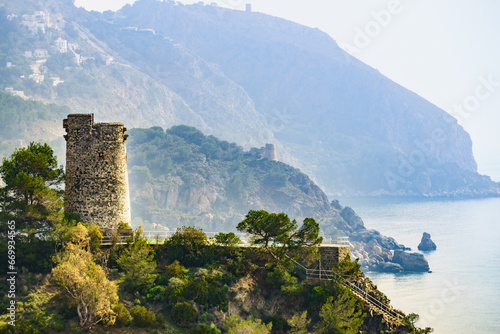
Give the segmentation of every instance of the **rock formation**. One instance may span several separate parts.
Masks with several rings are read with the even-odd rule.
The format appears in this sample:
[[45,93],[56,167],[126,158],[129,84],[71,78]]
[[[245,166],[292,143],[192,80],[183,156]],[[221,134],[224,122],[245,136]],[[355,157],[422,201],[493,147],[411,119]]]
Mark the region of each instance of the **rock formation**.
[[429,272],[429,265],[427,261],[422,254],[418,253],[411,253],[400,250],[395,250],[393,255],[392,262],[401,265],[404,271],[423,272]]
[[437,249],[437,247],[435,243],[431,240],[431,235],[428,233],[424,232],[420,243],[418,246],[418,249],[422,251],[432,251]]

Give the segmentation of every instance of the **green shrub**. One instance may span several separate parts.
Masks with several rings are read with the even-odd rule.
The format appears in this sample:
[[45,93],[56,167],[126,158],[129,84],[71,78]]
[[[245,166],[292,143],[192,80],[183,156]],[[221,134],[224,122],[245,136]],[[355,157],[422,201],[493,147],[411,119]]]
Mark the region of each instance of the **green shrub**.
[[220,245],[227,246],[233,246],[241,242],[241,239],[232,232],[226,233],[221,232],[214,237],[216,243]]
[[130,324],[133,318],[132,317],[130,313],[123,303],[117,303],[113,308],[114,313],[115,311],[116,317],[115,326],[120,327],[126,326],[126,325]]
[[175,277],[183,280],[186,269],[186,268],[180,264],[178,260],[176,260],[171,264],[166,267],[165,274],[170,278]]
[[200,229],[199,229],[190,226],[177,229],[176,233],[166,240],[161,252],[170,259],[182,259],[182,263],[188,266],[203,266],[210,262],[210,253],[207,252],[208,247],[208,239],[205,233]]
[[101,241],[103,237],[103,235],[100,230],[98,226],[94,224],[93,224],[88,227],[88,228],[90,240],[90,248],[92,253],[95,254],[100,250],[101,245]]
[[197,319],[198,311],[194,306],[187,302],[179,302],[173,307],[172,312],[172,317],[175,323],[181,326],[187,326],[193,322]]
[[147,297],[148,301],[164,301],[167,297],[168,292],[165,286],[157,285],[159,286],[155,286],[148,291]]
[[346,258],[338,263],[335,269],[336,273],[341,275],[344,279],[352,279],[360,277],[363,275],[361,270],[360,268],[359,259],[354,260],[356,261],[351,261],[350,256],[346,256]]
[[319,314],[322,319],[314,326],[314,332],[320,334],[338,333],[353,334],[358,333],[359,327],[363,324],[366,313],[364,312],[362,304],[360,304],[357,298],[351,293],[349,289],[344,289],[344,291],[335,298],[332,296],[328,297],[327,301],[321,308]]
[[156,318],[155,314],[151,311],[142,306],[138,305],[135,305],[130,311],[131,316],[132,314],[133,319],[133,323],[139,327],[147,327],[152,325],[156,322]]
[[49,333],[48,329],[47,331],[48,324],[46,316],[40,311],[34,311],[26,314],[23,314],[16,319],[15,326],[7,325],[0,329],[4,333],[19,333],[42,334]]
[[297,278],[293,276],[282,266],[276,266],[267,276],[267,283],[276,288],[280,289],[285,295],[290,296],[295,296],[300,294],[304,289],[305,285],[305,281],[299,283]]
[[125,249],[117,260],[117,264],[123,269],[122,278],[124,279],[123,284],[126,290],[133,292],[146,292],[153,286],[157,276],[155,272],[156,268],[156,263],[154,260],[154,251],[147,245],[147,241],[143,236],[140,226],[134,233],[135,241]]
[[237,334],[241,333],[250,334],[270,334],[272,327],[272,323],[267,324],[262,324],[262,320],[251,317],[243,321],[238,315],[234,315],[224,320],[224,327],[228,334]]
[[119,228],[122,229],[130,229],[132,228],[128,222],[120,222],[119,224]]
[[63,319],[58,315],[56,315],[50,320],[49,325],[50,328],[58,332],[64,331],[66,327],[66,325]]
[[215,322],[215,316],[211,313],[203,313],[199,318],[198,320],[200,324],[204,324],[209,325]]
[[180,301],[184,300],[183,294],[184,292],[184,288],[182,287],[177,287],[179,288],[174,288],[170,290],[168,296],[168,300],[170,304],[174,304]]
[[184,290],[184,297],[188,300],[192,300],[201,299],[199,303],[205,304],[208,294],[213,291],[210,291],[208,282],[204,278],[196,277],[196,278],[189,280]]
[[160,313],[156,315],[156,322],[160,325],[161,325],[165,324],[166,320],[164,316],[162,316],[164,315]]
[[188,334],[221,334],[221,332],[214,324],[210,325],[203,324],[199,324],[195,327],[194,327],[188,331]]
[[307,311],[304,311],[302,314],[293,316],[292,318],[287,321],[288,325],[292,328],[287,332],[290,334],[308,334],[307,326],[311,323],[311,320],[307,318]]

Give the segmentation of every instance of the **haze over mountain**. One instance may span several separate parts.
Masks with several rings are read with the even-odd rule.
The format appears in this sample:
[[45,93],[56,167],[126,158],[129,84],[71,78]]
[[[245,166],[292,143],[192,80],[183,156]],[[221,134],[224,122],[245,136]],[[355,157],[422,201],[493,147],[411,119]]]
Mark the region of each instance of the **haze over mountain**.
[[[42,8],[62,15],[58,29],[48,28],[44,34],[22,36],[42,45],[61,37],[79,45],[81,55],[95,58],[61,68],[59,75],[64,82],[54,87],[35,85],[30,96],[47,101],[70,105],[74,111],[95,113],[98,119],[125,122],[129,127],[159,125],[165,127],[177,124],[193,125],[205,132],[239,144],[247,148],[274,141],[277,145],[279,157],[311,175],[328,194],[345,195],[481,196],[500,194],[500,185],[477,173],[470,137],[457,122],[442,110],[342,51],[333,39],[321,31],[259,13],[237,11],[199,4],[187,6],[168,1],[142,0],[117,12],[91,13],[73,6],[71,2],[47,1],[41,4],[25,0],[12,4],[2,1],[8,10],[23,14]],[[27,45],[11,46],[7,57],[26,51]],[[58,51],[49,49],[49,57],[59,56]],[[14,83],[21,88],[27,85],[19,80]],[[9,81],[1,87],[14,86]]]

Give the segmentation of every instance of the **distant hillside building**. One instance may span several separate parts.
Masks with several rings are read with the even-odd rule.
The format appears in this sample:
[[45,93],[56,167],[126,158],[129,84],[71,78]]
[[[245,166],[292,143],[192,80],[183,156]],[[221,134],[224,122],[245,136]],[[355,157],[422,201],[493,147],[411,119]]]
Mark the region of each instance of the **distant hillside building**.
[[126,129],[122,123],[100,123],[94,124],[94,114],[70,114],[62,123],[67,133],[65,137],[66,141],[66,191],[67,201],[65,205],[65,211],[69,213],[80,214],[82,221],[95,224],[104,229],[116,228],[122,222],[127,223],[131,221],[125,140],[129,136],[125,134]]
[[76,43],[68,43],[68,46],[69,50],[74,51],[78,49],[79,49],[79,45]]
[[252,5],[249,3],[247,3],[246,6],[246,12],[251,12],[252,10]]
[[44,34],[45,32],[45,28],[51,26],[49,13],[45,11],[40,11],[36,12],[32,15],[25,15],[21,16],[23,17],[22,25],[26,26],[30,31],[30,32],[35,34],[36,32],[37,34],[40,29]]
[[61,53],[67,53],[68,51],[68,45],[67,40],[65,40],[60,37],[54,42],[54,43],[57,50]]
[[35,57],[40,58],[47,58],[49,55],[47,50],[45,49],[36,49],[34,53]]
[[27,98],[24,93],[24,91],[18,91],[13,89],[13,87],[6,87],[5,90],[6,92],[16,96],[18,96],[24,99],[26,99]]
[[265,158],[272,161],[277,161],[276,147],[275,144],[271,144],[269,143],[265,145],[264,158]]

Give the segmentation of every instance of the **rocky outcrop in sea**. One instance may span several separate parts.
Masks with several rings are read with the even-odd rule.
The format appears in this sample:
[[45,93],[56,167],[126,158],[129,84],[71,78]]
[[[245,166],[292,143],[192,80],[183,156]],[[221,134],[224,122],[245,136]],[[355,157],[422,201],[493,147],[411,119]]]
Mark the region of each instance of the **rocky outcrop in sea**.
[[418,249],[422,251],[433,251],[437,249],[437,247],[435,243],[431,240],[431,235],[428,233],[424,232],[420,243],[418,246]]

